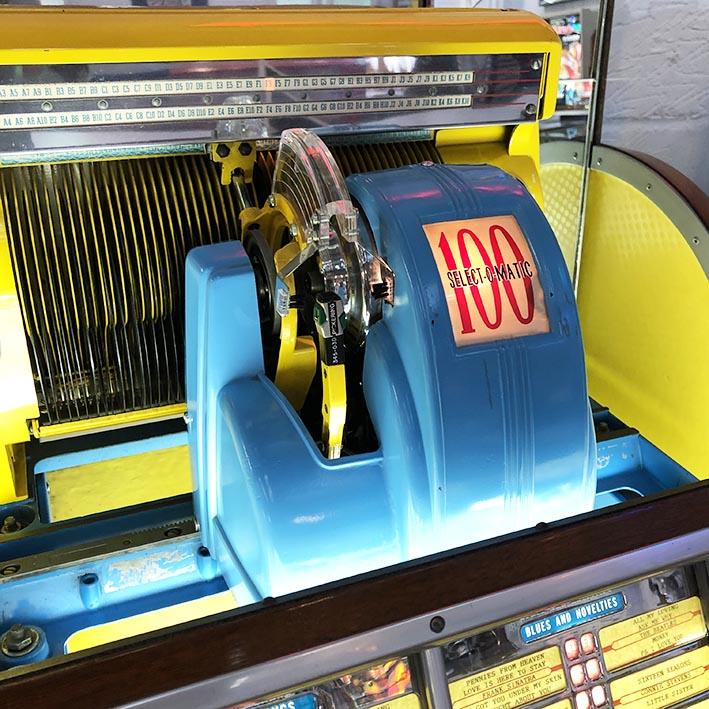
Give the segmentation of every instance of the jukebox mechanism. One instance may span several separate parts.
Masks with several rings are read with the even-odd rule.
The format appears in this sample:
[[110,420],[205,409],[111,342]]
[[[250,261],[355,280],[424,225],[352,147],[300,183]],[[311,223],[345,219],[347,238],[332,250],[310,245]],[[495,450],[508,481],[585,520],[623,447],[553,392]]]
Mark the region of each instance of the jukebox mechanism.
[[[592,510],[598,503],[597,467],[621,475],[597,448],[575,297],[565,261],[541,206],[538,122],[554,114],[559,40],[545,21],[523,12],[262,9],[161,12],[158,33],[152,11],[0,9],[0,386],[1,601],[6,618],[42,629],[46,653],[65,653],[69,635],[167,605],[225,594],[233,606],[278,596]],[[683,481],[689,476],[664,456],[659,467]],[[49,587],[64,600],[59,605],[42,602]],[[27,12],[40,14],[43,22],[24,22]]]
[[343,176],[332,153],[320,137],[301,128],[284,131],[274,163],[270,193],[260,208],[250,206],[244,185],[239,186],[242,239],[194,249],[187,257],[187,388],[190,443],[199,517],[218,520],[201,531],[226,571],[240,569],[229,585],[243,583],[242,568],[259,596],[274,595],[435,552],[449,540],[470,541],[592,507],[595,491],[595,449],[578,322],[570,284],[556,241],[538,205],[519,180],[489,165],[448,166],[431,162]]

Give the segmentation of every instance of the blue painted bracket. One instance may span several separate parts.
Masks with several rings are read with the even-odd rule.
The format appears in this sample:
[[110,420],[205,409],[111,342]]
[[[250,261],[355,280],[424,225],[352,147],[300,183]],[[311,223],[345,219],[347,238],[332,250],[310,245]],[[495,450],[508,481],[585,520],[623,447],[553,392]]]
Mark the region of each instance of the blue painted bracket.
[[[206,556],[200,538],[192,535],[50,569],[44,572],[23,574],[15,578],[10,576],[0,578],[0,633],[15,622],[39,626],[46,635],[51,656],[64,654],[66,640],[77,630],[224,591],[227,587],[210,558]],[[4,661],[0,655],[0,669]]]

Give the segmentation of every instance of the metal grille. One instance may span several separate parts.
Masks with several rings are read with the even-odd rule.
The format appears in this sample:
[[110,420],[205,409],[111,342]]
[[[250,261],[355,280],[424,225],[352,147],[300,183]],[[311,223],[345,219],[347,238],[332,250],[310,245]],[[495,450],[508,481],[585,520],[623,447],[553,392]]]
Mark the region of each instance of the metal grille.
[[[184,402],[184,261],[191,247],[240,237],[234,188],[220,186],[218,167],[204,156],[176,156],[172,157],[16,167],[0,169],[0,194],[40,407],[40,425],[67,422]],[[432,140],[369,144],[337,145],[330,148],[344,175],[441,160]],[[275,162],[275,150],[258,154],[258,163],[267,196]]]
[[0,170],[0,193],[40,407],[40,424],[53,424],[184,402],[183,280],[186,254],[191,247],[239,237],[232,188],[221,187],[217,167],[203,155],[178,157],[17,167]]

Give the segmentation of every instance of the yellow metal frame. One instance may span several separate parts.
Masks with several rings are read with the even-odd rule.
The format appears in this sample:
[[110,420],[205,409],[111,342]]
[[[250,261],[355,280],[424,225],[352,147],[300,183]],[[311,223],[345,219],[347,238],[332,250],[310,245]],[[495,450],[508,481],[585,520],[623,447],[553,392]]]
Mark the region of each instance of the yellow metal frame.
[[112,429],[144,423],[180,417],[187,411],[184,403],[176,404],[138,410],[100,417],[89,418],[71,422],[41,426],[37,420],[33,420],[31,424],[33,434],[36,438],[45,439],[65,437],[90,432],[98,432],[102,430]]
[[15,284],[8,240],[0,208],[0,504],[22,499],[27,495],[23,453],[20,444],[29,440],[29,421],[40,416],[18,295]]
[[151,11],[142,9],[32,8],[0,7],[0,64],[65,64],[226,60],[364,56],[371,55],[431,55],[541,53],[546,56],[543,86],[553,88],[544,92],[542,117],[547,118],[554,114],[560,57],[560,41],[551,26],[533,13],[459,9],[303,8],[160,9]]
[[[245,183],[251,183],[253,176],[253,169],[256,158],[256,147],[254,143],[250,142],[243,143],[249,146],[249,150],[248,154],[242,154],[239,148],[241,144],[232,142],[230,143],[214,143],[209,146],[209,153],[212,160],[221,165],[221,171],[220,180],[222,185],[227,186],[231,183],[232,177],[235,170],[240,170],[243,174]],[[225,145],[229,150],[228,154],[222,157],[219,153],[220,146]]]
[[[302,407],[316,370],[317,356],[315,344],[310,336],[298,336],[297,329],[298,313],[296,308],[290,308],[287,315],[281,321],[279,353],[275,379],[275,384],[297,411]],[[276,239],[281,231],[286,230],[297,221],[291,206],[282,195],[272,195],[268,204],[261,209],[253,208],[243,210],[240,216],[243,231],[251,224],[258,224],[270,247],[274,253],[275,267],[278,272],[306,246],[301,234],[297,233],[293,239],[279,249]],[[285,281],[291,292],[295,292],[294,276],[289,276]]]
[[[311,336],[298,336],[298,310],[290,307],[287,315],[281,319],[280,344],[275,383],[296,410],[300,410],[303,405],[314,376],[317,364],[317,349]],[[277,272],[301,251],[301,244],[293,240],[277,251],[274,258]],[[295,292],[294,276],[286,277],[286,284],[291,292]]]
[[[313,379],[317,365],[317,349],[311,336],[298,336],[298,310],[290,307],[287,314],[281,321],[279,353],[275,379],[275,384],[297,411],[302,407]],[[299,231],[289,236],[292,240],[276,250],[278,234],[297,222],[290,203],[281,195],[271,195],[268,204],[261,210],[247,209],[241,215],[243,228],[247,228],[249,224],[258,223],[271,248],[274,252],[275,267],[278,272],[297,255],[307,245]],[[328,457],[338,457],[341,450],[347,407],[345,365],[329,366],[321,361],[321,372],[323,392],[322,405],[323,426],[322,438]],[[295,278],[291,275],[285,278],[291,293],[295,292]]]
[[329,365],[321,360],[321,372],[323,392],[321,413],[323,418],[322,429],[322,440],[325,447],[325,453],[328,458],[338,458],[341,454],[343,438],[347,409],[346,380],[345,364]]

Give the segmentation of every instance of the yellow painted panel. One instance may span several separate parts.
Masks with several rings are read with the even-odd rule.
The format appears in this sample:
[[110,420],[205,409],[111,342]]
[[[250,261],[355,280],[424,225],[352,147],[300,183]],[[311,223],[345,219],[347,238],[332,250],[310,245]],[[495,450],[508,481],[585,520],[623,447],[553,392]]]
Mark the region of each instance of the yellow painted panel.
[[582,166],[566,163],[544,163],[540,170],[542,190],[544,195],[544,211],[558,241],[570,276],[573,276],[575,254],[579,228],[581,191],[583,178],[583,170]]
[[38,438],[48,439],[58,437],[64,437],[82,433],[93,432],[155,421],[177,418],[185,413],[187,406],[183,403],[149,408],[98,417],[94,417],[63,423],[40,426],[38,422],[33,422],[33,433]]
[[9,443],[29,440],[28,420],[39,416],[38,406],[20,307],[12,272],[8,243],[1,217],[0,218],[0,409],[0,440]]
[[702,638],[708,633],[704,619],[699,598],[693,597],[677,602],[603,628],[598,632],[607,670],[611,671],[684,645]]
[[236,602],[230,590],[220,593],[136,615],[123,619],[82,629],[70,635],[65,644],[66,651],[71,653],[95,647],[126,638],[170,627],[182,623],[209,616],[236,608]]
[[27,497],[27,483],[24,450],[21,444],[17,445],[5,445],[0,438],[0,504],[16,501]]
[[453,128],[447,128],[438,130],[436,134],[436,144],[439,149],[449,146],[461,146],[474,144],[507,142],[509,129],[505,126],[473,126],[475,127]]
[[60,521],[166,498],[190,492],[192,487],[188,446],[179,446],[62,469],[46,474],[51,517],[53,521]]
[[632,707],[632,709],[661,709],[697,695],[709,689],[709,645],[690,652],[683,654],[661,663],[649,667],[610,683],[614,707]]
[[450,683],[449,689],[454,709],[512,709],[550,696],[566,688],[566,679],[559,649],[555,646]]
[[7,8],[0,9],[0,64],[22,64],[199,60],[333,56],[361,56],[369,53],[404,54],[433,54],[539,52],[551,52],[548,84],[554,88],[548,94],[555,102],[561,43],[552,28],[533,13],[454,9],[312,8],[257,8],[161,9],[106,8],[99,11],[83,8]]
[[417,709],[421,706],[419,698],[416,694],[408,694],[376,705],[375,709]]
[[0,203],[0,504],[11,502],[26,497],[26,475],[24,465],[24,456],[17,456],[17,449],[12,445],[29,440],[28,421],[39,416],[38,405],[18,295],[16,290],[8,239],[2,215],[3,209]]
[[709,297],[709,280],[682,234],[647,196],[614,176],[591,170],[578,301],[585,347],[591,397],[610,408],[625,423],[634,427],[659,448],[699,478],[709,478]]

